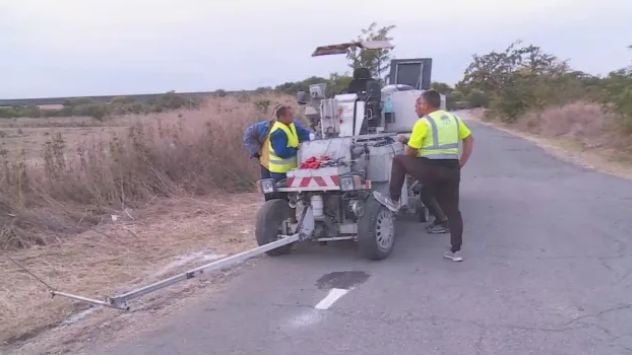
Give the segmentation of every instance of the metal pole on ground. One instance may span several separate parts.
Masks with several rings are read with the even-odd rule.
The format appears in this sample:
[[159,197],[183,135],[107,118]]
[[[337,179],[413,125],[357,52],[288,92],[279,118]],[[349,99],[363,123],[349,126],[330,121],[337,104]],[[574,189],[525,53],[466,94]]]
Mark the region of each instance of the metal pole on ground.
[[193,278],[203,273],[225,268],[242,262],[253,257],[260,255],[268,251],[299,241],[299,233],[294,235],[286,236],[273,242],[239,253],[224,258],[198,267],[185,272],[140,288],[108,298],[106,302],[54,290],[50,290],[53,296],[57,295],[96,305],[105,306],[122,310],[130,310],[127,301],[166,287],[181,281]]

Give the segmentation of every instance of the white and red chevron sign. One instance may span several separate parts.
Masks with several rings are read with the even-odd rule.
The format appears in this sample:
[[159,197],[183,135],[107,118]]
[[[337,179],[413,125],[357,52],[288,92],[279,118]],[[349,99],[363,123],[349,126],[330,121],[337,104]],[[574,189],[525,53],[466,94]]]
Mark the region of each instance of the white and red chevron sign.
[[287,183],[289,188],[314,188],[326,190],[331,189],[339,190],[340,186],[340,176],[334,175],[329,176],[325,175],[326,176],[318,176],[296,177],[288,177]]

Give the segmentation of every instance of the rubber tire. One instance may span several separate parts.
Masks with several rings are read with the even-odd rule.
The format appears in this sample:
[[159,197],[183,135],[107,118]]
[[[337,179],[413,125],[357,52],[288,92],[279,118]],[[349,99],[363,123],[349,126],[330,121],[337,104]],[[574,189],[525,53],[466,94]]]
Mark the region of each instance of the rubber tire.
[[[278,235],[282,222],[290,217],[290,209],[287,201],[280,199],[273,199],[265,202],[258,211],[256,220],[255,233],[256,239],[259,246],[267,244],[278,239]],[[289,253],[292,247],[292,243],[266,252],[267,255],[272,256],[277,256]]]
[[[392,251],[395,243],[395,217],[390,211],[371,196],[367,200],[365,206],[365,212],[362,217],[358,219],[358,235],[357,239],[360,251],[367,258],[373,260],[381,260],[387,258]],[[384,250],[378,245],[376,231],[377,217],[383,210],[391,214],[393,225],[393,242],[388,250]]]

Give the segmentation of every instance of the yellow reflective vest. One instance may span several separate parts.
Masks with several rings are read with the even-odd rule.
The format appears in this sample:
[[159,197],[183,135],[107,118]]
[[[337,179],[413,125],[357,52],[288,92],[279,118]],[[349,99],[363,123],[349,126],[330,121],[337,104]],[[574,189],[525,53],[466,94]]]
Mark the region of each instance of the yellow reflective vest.
[[425,120],[430,128],[418,153],[418,157],[425,157],[431,159],[459,159],[460,153],[459,145],[460,139],[460,127],[461,123],[458,117],[446,111],[440,110],[432,113],[423,117],[422,120]]
[[282,158],[277,155],[270,140],[271,135],[277,130],[283,130],[289,140],[287,146],[293,148],[298,148],[299,144],[299,140],[295,124],[293,122],[289,125],[276,121],[271,129],[267,139],[269,152],[268,168],[271,173],[286,173],[290,170],[298,167],[297,155],[289,158]]

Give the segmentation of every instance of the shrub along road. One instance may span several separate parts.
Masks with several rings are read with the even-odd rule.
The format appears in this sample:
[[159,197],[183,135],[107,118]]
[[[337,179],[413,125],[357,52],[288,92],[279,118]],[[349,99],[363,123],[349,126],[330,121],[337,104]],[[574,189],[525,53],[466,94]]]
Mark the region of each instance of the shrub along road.
[[524,353],[563,354],[589,353],[610,354],[632,352],[632,259],[628,245],[632,223],[632,182],[585,169],[557,160],[532,144],[503,132],[471,122],[477,140],[473,158],[463,173],[461,205],[465,220],[465,262],[458,264],[445,261],[440,257],[448,242],[447,236],[426,235],[417,222],[400,222],[396,250],[386,261],[374,262],[363,260],[351,244],[339,244],[326,247],[302,246],[288,256],[260,259],[254,267],[232,280],[225,291],[191,303],[155,326],[148,327],[132,339],[89,351],[111,354],[345,354],[349,353],[378,354]]

